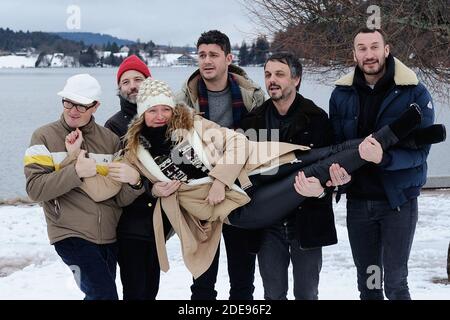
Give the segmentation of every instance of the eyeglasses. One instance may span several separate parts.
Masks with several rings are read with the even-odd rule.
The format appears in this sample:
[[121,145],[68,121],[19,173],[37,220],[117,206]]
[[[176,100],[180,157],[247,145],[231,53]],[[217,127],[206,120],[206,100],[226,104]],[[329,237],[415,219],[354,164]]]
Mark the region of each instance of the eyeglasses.
[[72,109],[74,106],[78,112],[83,113],[87,112],[90,109],[96,106],[97,102],[98,101],[95,101],[90,105],[87,106],[82,104],[76,104],[70,101],[66,100],[63,99],[62,101],[64,109]]

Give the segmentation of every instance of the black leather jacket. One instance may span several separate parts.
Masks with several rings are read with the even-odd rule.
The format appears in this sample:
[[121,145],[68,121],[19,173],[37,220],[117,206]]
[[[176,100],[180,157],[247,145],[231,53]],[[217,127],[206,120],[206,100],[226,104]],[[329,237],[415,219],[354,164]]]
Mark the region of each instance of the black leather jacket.
[[[321,199],[311,198],[304,201],[292,214],[287,220],[279,222],[284,224],[289,238],[295,238],[299,240],[301,248],[313,248],[336,244],[337,240],[332,203],[332,190],[328,190],[327,195]],[[327,146],[332,144],[333,140],[331,123],[325,111],[318,107],[310,100],[297,93],[296,99],[294,101],[288,112],[290,122],[287,128],[287,133],[282,142],[287,142],[309,146],[313,148]],[[256,129],[267,129],[266,115],[269,110],[274,107],[270,98],[262,105],[250,113],[242,120],[241,125],[244,130],[251,128]]]
[[[117,234],[118,238],[122,238],[151,241],[154,241],[153,220],[153,212],[157,199],[151,196],[151,191],[152,185],[147,179],[143,179],[144,186],[147,191],[137,198],[133,203],[128,206],[123,208],[123,212],[119,221],[117,229]],[[137,106],[120,97],[121,110],[114,115],[105,123],[105,127],[109,129],[121,138],[126,134],[129,124],[136,114]],[[167,235],[171,227],[165,215],[163,215],[165,234]]]

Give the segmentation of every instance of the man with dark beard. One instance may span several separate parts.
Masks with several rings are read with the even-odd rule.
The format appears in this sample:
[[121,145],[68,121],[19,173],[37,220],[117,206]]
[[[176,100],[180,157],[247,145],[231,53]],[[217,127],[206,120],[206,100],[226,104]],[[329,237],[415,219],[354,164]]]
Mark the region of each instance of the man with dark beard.
[[[156,200],[151,194],[162,194],[175,192],[177,186],[170,183],[158,183],[151,186],[146,178],[142,180],[147,191],[140,196],[130,205],[124,208],[117,229],[117,234],[119,249],[118,260],[123,288],[123,300],[154,300],[158,292],[160,276],[160,269],[156,251],[152,217],[153,210]],[[150,71],[146,64],[135,55],[131,55],[124,60],[117,71],[118,95],[120,100],[121,110],[114,115],[105,123],[105,127],[111,130],[120,137],[124,136],[127,131],[129,123],[137,113],[136,98],[140,85],[147,77],[151,77]],[[170,229],[169,221],[164,221],[166,235]]]
[[[337,241],[332,204],[332,190],[325,190],[317,179],[313,177],[305,178],[305,183],[297,188],[297,192],[308,198],[285,219],[280,221],[265,229],[260,231],[260,239],[258,255],[259,268],[264,288],[264,299],[269,300],[287,300],[288,286],[288,270],[292,261],[293,294],[296,300],[318,300],[319,277],[322,265],[322,246],[334,245]],[[302,64],[296,56],[288,52],[278,52],[270,56],[264,65],[265,85],[270,98],[243,118],[241,124],[243,129],[257,129],[258,136],[257,140],[268,140],[293,143],[317,148],[330,145],[333,138],[331,124],[325,111],[299,93],[302,75]],[[263,136],[267,129],[267,137]]]
[[[408,261],[418,216],[417,198],[426,180],[427,166],[426,161],[430,148],[429,144],[417,150],[404,149],[399,147],[383,152],[379,143],[373,139],[369,139],[360,146],[361,158],[371,162],[355,172],[347,189],[347,226],[354,262],[357,269],[358,287],[361,299],[383,299],[382,276],[384,271],[385,293],[388,299],[410,299],[407,280],[408,270]],[[355,34],[353,46],[353,56],[357,65],[354,71],[337,81],[331,97],[329,109],[336,143],[346,140],[366,136],[399,117],[413,102],[420,106],[422,115],[421,127],[430,126],[434,120],[434,110],[432,98],[426,88],[419,81],[415,73],[401,62],[392,56],[384,34],[381,30],[362,28]],[[342,184],[339,174],[331,174],[334,184]]]

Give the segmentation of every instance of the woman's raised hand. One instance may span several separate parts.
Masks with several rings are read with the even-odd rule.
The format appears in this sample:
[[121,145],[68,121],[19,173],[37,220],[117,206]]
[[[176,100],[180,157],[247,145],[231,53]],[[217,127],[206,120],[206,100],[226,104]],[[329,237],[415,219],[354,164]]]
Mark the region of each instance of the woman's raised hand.
[[65,144],[67,152],[71,155],[81,150],[81,145],[83,141],[82,131],[77,128],[75,131],[73,131],[66,136],[65,140]]

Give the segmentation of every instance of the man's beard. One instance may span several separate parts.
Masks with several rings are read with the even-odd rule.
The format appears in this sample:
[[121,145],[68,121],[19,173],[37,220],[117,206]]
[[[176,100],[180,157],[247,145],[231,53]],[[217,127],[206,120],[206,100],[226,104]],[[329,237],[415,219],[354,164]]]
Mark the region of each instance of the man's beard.
[[[283,91],[281,87],[277,85],[272,85],[271,87],[270,85],[268,92],[269,90],[269,94],[270,98],[274,101],[277,101],[282,100],[285,96]],[[270,90],[273,86],[274,87],[278,88],[280,93],[277,95],[278,93],[276,93],[272,95],[270,94]]]
[[274,101],[279,101],[283,99],[284,97],[284,95],[282,94],[278,95],[277,97],[277,95],[271,96],[271,99]]
[[382,61],[378,60],[378,62],[379,68],[368,71],[364,68],[364,63],[361,63],[363,64],[359,66],[362,72],[366,75],[371,75],[369,76],[376,75],[380,74],[384,70],[385,62],[387,60]]
[[136,104],[137,96],[131,96],[132,93],[137,93],[137,91],[133,91],[128,94],[127,93],[120,90],[119,91],[119,96],[131,103],[134,104]]

